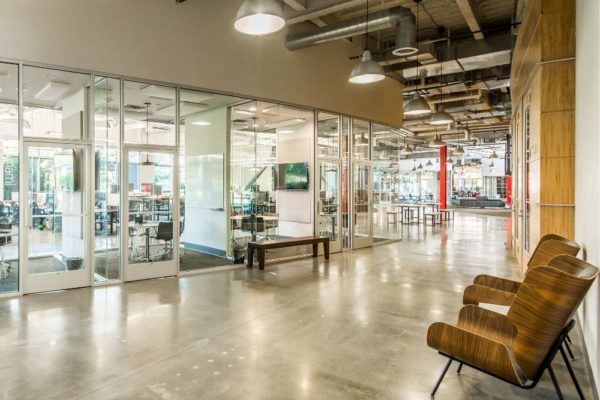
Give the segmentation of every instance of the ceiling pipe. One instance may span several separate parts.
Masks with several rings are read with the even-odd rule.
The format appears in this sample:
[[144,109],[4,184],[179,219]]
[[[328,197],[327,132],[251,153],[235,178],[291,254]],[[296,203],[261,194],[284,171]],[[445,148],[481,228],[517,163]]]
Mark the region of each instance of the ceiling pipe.
[[454,95],[441,97],[441,96],[430,97],[426,99],[428,103],[433,104],[447,103],[454,102],[477,99],[481,98],[482,94],[481,88],[469,94],[462,95]]
[[[285,43],[287,48],[292,51],[306,48],[314,45],[355,36],[365,32],[367,22],[365,17],[360,17],[354,19],[337,23],[311,31],[287,35]],[[402,7],[397,7],[381,11],[369,16],[368,26],[370,32],[373,32],[394,27],[401,27],[398,31],[403,31],[405,35],[411,29],[415,30],[414,37],[416,43],[416,33],[415,16],[409,9]],[[412,41],[413,35],[411,34],[407,38],[403,38],[400,42],[400,47],[397,46],[394,51],[401,50],[403,46]]]

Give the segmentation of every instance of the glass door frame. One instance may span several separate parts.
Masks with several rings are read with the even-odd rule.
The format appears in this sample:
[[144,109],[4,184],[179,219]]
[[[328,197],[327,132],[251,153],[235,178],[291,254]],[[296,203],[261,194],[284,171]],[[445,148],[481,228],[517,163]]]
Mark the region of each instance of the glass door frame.
[[173,182],[172,193],[173,209],[171,210],[173,225],[173,238],[172,242],[173,252],[173,256],[171,260],[159,261],[153,261],[130,264],[128,247],[129,235],[128,230],[121,229],[121,252],[122,278],[123,282],[133,281],[166,277],[179,276],[179,234],[180,228],[179,224],[180,218],[179,211],[179,152],[176,146],[145,145],[135,144],[122,144],[121,171],[121,216],[120,220],[129,223],[129,152],[140,152],[163,153],[172,155],[173,159]]
[[314,198],[315,210],[315,235],[319,235],[319,229],[321,221],[321,214],[319,209],[320,195],[320,180],[321,178],[320,173],[322,164],[334,164],[338,167],[337,188],[337,209],[336,214],[337,220],[336,241],[330,241],[330,252],[333,253],[342,251],[342,205],[342,161],[338,158],[318,158],[316,163],[315,174],[315,188],[314,192],[315,194]]
[[[373,176],[373,167],[371,161],[363,160],[353,160],[351,167],[351,177],[350,181],[351,185],[350,198],[351,204],[350,208],[351,212],[351,225],[352,249],[358,249],[373,246]],[[364,237],[356,237],[355,205],[355,192],[356,188],[354,183],[355,181],[355,173],[356,169],[361,167],[366,166],[369,171],[369,181],[367,187],[368,200],[367,205],[368,226],[369,232],[368,236]]]
[[[24,221],[19,232],[19,241],[20,292],[27,294],[91,286],[93,279],[92,237],[90,233],[93,226],[92,197],[92,191],[90,185],[92,181],[90,162],[91,153],[89,141],[51,140],[37,140],[33,139],[21,139],[20,148],[21,159],[20,178],[20,191],[19,200],[21,205],[20,220]],[[75,271],[53,272],[38,274],[29,274],[29,237],[32,221],[29,221],[29,189],[28,180],[29,174],[28,149],[35,147],[59,148],[72,149],[79,149],[84,151],[84,160],[82,164],[82,182],[84,227],[83,231],[85,247],[84,254],[84,267]]]

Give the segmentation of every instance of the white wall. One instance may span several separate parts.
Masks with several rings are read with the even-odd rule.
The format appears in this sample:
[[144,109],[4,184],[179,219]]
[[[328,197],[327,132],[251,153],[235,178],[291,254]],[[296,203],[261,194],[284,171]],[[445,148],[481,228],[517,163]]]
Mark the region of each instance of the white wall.
[[[223,251],[227,250],[227,216],[224,210],[216,210],[217,206],[225,208],[226,199],[220,204],[206,204],[205,191],[213,186],[214,181],[205,182],[206,175],[197,170],[198,165],[193,158],[202,155],[212,155],[225,154],[227,145],[227,119],[228,115],[226,106],[218,109],[198,113],[185,117],[185,173],[186,197],[185,226],[182,241],[188,244],[197,245]],[[200,121],[210,122],[209,126],[201,126],[193,125],[193,121]]]
[[[600,147],[599,133],[600,125],[600,83],[598,76],[600,69],[599,57],[600,49],[600,32],[599,28],[600,14],[599,1],[577,0],[576,55],[576,168],[575,195],[576,199],[575,218],[575,238],[583,247],[583,257],[596,266],[600,264],[600,238],[598,230],[600,223],[600,214],[598,208],[600,201],[599,187],[600,181],[600,165],[599,161]],[[598,333],[600,329],[598,291],[600,283],[596,281],[579,311],[580,319],[596,386],[600,387],[600,346]]]
[[284,44],[285,30],[267,37],[251,37],[240,34],[233,29],[233,22],[241,0],[193,0],[177,6],[173,0],[79,0],[26,1],[0,0],[0,37],[5,38],[2,43],[0,57],[92,70],[175,83],[280,101],[353,115],[392,125],[400,125],[402,121],[402,88],[399,82],[389,79],[374,85],[352,85],[347,82],[347,77],[356,61],[348,59],[361,53],[359,46],[338,41],[295,52],[288,51]]

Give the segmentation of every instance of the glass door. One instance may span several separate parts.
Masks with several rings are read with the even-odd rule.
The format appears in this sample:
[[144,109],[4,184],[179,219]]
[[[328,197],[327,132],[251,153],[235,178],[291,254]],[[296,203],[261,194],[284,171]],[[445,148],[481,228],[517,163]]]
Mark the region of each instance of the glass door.
[[339,161],[320,161],[318,169],[319,173],[318,178],[317,209],[318,235],[330,238],[330,252],[336,252],[341,251],[340,228],[341,214],[340,191],[341,167]]
[[40,143],[27,144],[23,147],[27,160],[24,164],[24,170],[26,192],[24,202],[27,206],[25,215],[26,223],[23,231],[25,247],[24,292],[30,293],[89,286],[91,277],[89,268],[88,247],[88,236],[89,201],[87,196],[89,192],[87,174],[88,148],[83,146],[47,144]]
[[125,153],[127,168],[124,173],[125,190],[122,191],[126,197],[124,204],[125,215],[122,221],[127,224],[127,229],[122,229],[124,242],[122,245],[125,269],[124,279],[128,281],[177,275],[177,249],[179,226],[178,210],[175,200],[175,155],[174,151],[164,150],[128,148]]
[[353,233],[353,248],[369,247],[373,244],[372,227],[372,167],[370,163],[364,162],[359,162],[355,161],[353,164],[353,190],[354,194],[353,201]]

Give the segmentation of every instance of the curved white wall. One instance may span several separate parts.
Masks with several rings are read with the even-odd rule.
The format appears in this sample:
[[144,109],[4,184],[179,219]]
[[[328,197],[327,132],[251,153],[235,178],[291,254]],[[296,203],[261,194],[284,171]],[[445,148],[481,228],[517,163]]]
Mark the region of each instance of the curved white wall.
[[285,29],[275,35],[258,38],[241,35],[233,29],[233,20],[241,0],[190,0],[177,6],[173,0],[65,0],[24,1],[0,0],[0,35],[3,39],[0,49],[0,57],[94,70],[168,82],[260,98],[269,99],[353,115],[400,127],[402,118],[402,88],[400,83],[391,79],[366,87],[347,84],[347,77],[354,63],[347,58],[360,54],[360,49],[345,42],[338,41],[295,52],[288,51],[284,44]]

